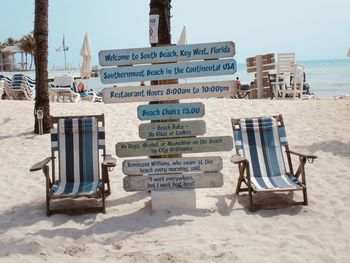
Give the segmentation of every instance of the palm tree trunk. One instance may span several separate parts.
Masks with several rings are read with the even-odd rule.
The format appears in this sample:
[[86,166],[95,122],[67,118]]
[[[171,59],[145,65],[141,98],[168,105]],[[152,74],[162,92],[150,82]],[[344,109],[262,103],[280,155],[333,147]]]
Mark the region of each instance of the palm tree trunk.
[[[150,45],[153,47],[165,45],[171,45],[171,35],[170,18],[171,0],[150,0],[150,15],[159,15],[158,36],[158,43]],[[167,80],[151,81],[151,85],[164,84],[177,84],[179,80],[175,79],[170,79],[172,80]],[[159,103],[161,104],[165,103],[178,103],[180,100],[170,100],[168,101],[152,102],[156,104]],[[166,155],[161,156],[167,158],[181,157],[181,154],[170,154]],[[168,120],[171,121],[180,121],[178,120]],[[158,122],[157,120],[153,122]]]
[[28,54],[26,51],[25,56],[25,70],[28,70],[28,64],[27,62],[28,58],[27,60],[28,56]]
[[35,25],[34,34],[36,46],[35,58],[36,74],[36,93],[34,113],[35,117],[34,132],[39,134],[39,128],[38,121],[36,117],[36,111],[40,108],[42,109],[44,114],[43,123],[43,133],[49,133],[51,125],[50,112],[48,82],[48,0],[35,0]]
[[33,54],[31,54],[30,66],[29,70],[32,70],[33,58]]

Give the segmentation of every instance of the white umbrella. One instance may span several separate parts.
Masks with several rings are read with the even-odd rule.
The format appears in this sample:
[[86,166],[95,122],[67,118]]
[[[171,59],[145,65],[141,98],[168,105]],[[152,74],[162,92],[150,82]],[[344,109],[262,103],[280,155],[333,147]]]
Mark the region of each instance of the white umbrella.
[[183,26],[183,28],[179,39],[177,43],[177,45],[186,45],[188,43],[187,34],[186,26]]
[[350,57],[350,47],[347,54],[348,57]]
[[91,72],[91,61],[92,53],[89,40],[88,33],[85,33],[83,44],[81,49],[80,54],[83,58],[83,61],[80,70],[80,74],[81,78],[87,78],[90,76]]

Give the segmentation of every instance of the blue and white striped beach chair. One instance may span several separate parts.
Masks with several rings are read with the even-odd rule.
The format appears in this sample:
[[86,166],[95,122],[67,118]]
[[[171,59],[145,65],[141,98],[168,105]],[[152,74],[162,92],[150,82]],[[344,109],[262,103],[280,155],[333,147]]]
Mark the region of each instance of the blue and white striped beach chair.
[[[52,155],[48,158],[32,167],[31,171],[43,170],[46,178],[47,195],[46,193],[47,216],[54,212],[63,212],[67,210],[50,210],[50,201],[54,199],[66,198],[89,197],[102,198],[102,205],[96,209],[105,213],[105,194],[110,194],[110,187],[108,175],[108,167],[115,167],[115,160],[109,156],[106,155],[105,144],[104,115],[95,115],[93,116],[56,117],[52,117],[53,127],[51,131],[51,149]],[[57,181],[55,178],[56,152],[58,157],[58,170],[59,176]],[[52,160],[52,177],[50,179],[48,163]],[[104,153],[100,158],[100,152]],[[100,172],[100,163],[102,163]],[[92,210],[96,210],[95,206]]]
[[[308,204],[304,164],[305,166],[306,160],[312,161],[318,157],[311,155],[306,155],[290,151],[288,144],[285,128],[282,115],[277,116],[239,119],[231,119],[233,129],[236,152],[237,155],[232,156],[231,162],[238,164],[240,174],[236,190],[236,194],[242,191],[248,191],[250,198],[249,202],[252,210],[253,208],[253,197],[252,193],[272,191],[303,191],[303,200],[302,204],[306,205]],[[291,154],[298,156],[300,161],[299,166],[294,174],[293,167],[291,158]],[[289,172],[287,172],[283,151],[284,147],[289,170]],[[249,189],[241,189],[242,181],[246,184]],[[301,175],[301,181],[298,179]]]

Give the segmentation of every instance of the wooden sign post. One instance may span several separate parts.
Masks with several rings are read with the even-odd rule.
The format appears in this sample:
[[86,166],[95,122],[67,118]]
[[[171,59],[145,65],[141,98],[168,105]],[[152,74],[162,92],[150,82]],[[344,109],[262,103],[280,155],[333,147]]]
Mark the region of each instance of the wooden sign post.
[[255,84],[257,92],[257,93],[256,97],[260,99],[265,97],[264,96],[265,92],[265,87],[269,89],[272,96],[272,93],[270,89],[270,84],[268,78],[268,74],[269,74],[267,70],[270,70],[275,68],[275,60],[274,55],[272,52],[271,54],[259,55],[252,57],[246,59],[247,72],[250,73],[255,73]]
[[126,175],[123,180],[124,190],[129,191],[152,191],[152,204],[154,193],[162,193],[162,197],[157,198],[157,202],[163,202],[164,193],[171,193],[164,200],[173,199],[172,204],[179,202],[176,207],[186,207],[181,198],[177,198],[178,194],[172,195],[174,190],[219,187],[223,186],[222,163],[221,157],[182,157],[182,154],[187,154],[209,152],[230,151],[233,147],[233,140],[231,136],[221,136],[205,137],[206,127],[204,120],[181,121],[181,119],[204,117],[205,111],[204,104],[200,102],[190,103],[172,103],[180,99],[226,97],[232,97],[237,91],[234,81],[216,81],[203,83],[167,84],[163,83],[174,79],[226,75],[233,75],[237,70],[236,61],[232,58],[235,54],[235,44],[231,41],[204,44],[163,46],[147,48],[99,51],[99,57],[100,65],[105,67],[101,69],[101,80],[103,84],[143,81],[151,80],[154,85],[156,80],[158,85],[144,86],[128,86],[104,88],[102,92],[103,102],[108,103],[149,102],[161,102],[157,104],[140,105],[137,109],[137,117],[143,121],[150,120],[152,123],[142,123],[139,127],[139,138],[147,140],[120,142],[116,143],[116,155],[121,158],[127,157],[152,156],[152,159],[131,159],[123,162],[123,173]]

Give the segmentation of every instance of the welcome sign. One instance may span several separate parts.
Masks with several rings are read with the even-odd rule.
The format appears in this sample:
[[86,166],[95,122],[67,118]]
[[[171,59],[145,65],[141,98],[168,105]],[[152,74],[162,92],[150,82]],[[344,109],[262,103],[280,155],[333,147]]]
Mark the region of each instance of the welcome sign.
[[[233,57],[235,54],[235,44],[231,41],[226,42],[221,42],[197,44],[185,45],[173,45],[158,47],[129,49],[107,50],[103,50],[98,53],[100,66],[120,66],[140,64],[161,63],[196,60],[213,59]],[[152,28],[152,32],[156,31]],[[157,43],[158,39],[154,41]],[[157,35],[153,36],[157,38]]]

